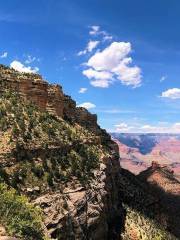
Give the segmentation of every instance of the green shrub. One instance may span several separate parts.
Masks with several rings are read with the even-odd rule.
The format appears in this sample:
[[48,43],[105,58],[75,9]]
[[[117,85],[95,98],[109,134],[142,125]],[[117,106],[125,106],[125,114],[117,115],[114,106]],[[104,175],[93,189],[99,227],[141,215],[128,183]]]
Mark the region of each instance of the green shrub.
[[30,240],[40,240],[45,239],[44,237],[42,225],[42,215],[40,209],[33,206],[33,205],[29,204],[27,198],[23,196],[19,196],[15,190],[13,189],[8,189],[8,188],[5,184],[1,183],[0,183],[0,221],[6,228],[7,232],[11,235]]
[[32,168],[32,172],[39,178],[41,178],[44,174],[43,167],[40,165],[36,165],[38,166],[33,166]]
[[6,170],[1,167],[0,168],[0,179],[6,182],[7,184],[9,181],[9,177],[6,171]]
[[48,185],[52,187],[53,186],[54,186],[53,178],[53,174],[51,172],[47,174],[47,179]]

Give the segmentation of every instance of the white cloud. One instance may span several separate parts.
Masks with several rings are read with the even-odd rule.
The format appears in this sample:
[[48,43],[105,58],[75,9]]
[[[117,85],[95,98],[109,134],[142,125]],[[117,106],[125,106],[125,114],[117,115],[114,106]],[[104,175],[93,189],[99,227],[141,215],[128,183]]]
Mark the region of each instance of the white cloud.
[[94,70],[91,68],[88,69],[83,71],[83,75],[84,75],[90,79],[97,79],[101,80],[106,79],[112,79],[112,74],[110,72],[106,71],[98,71]]
[[90,84],[95,87],[106,88],[108,88],[110,84],[110,82],[108,80],[104,79],[100,80],[94,80],[90,81]]
[[87,90],[87,88],[80,88],[79,93],[85,93]]
[[100,28],[100,26],[92,26],[90,27],[91,29],[89,32],[90,35],[96,36],[101,35],[104,41],[110,41],[114,38],[112,36],[105,31],[101,31]]
[[93,49],[96,48],[99,43],[99,41],[92,41],[90,40],[87,46],[87,50],[88,52],[92,52]]
[[174,124],[173,127],[173,128],[175,131],[176,132],[180,133],[180,122],[178,122]]
[[105,31],[100,31],[99,34],[102,35],[103,39],[103,41],[112,41],[113,37],[114,36],[112,36]]
[[121,123],[117,125],[115,125],[116,130],[115,130],[116,132],[133,133],[180,133],[180,124],[179,122],[171,124],[167,123],[164,122],[163,124],[159,123],[156,125],[144,124],[146,125],[136,124],[133,125],[133,124]]
[[92,52],[94,48],[95,49],[99,43],[99,41],[94,41],[90,40],[87,45],[85,49],[85,50],[79,52],[78,55],[79,56],[84,55],[89,52]]
[[85,55],[87,52],[86,48],[85,50],[79,51],[77,55],[80,56]]
[[[108,87],[110,83],[111,84],[113,79],[117,79],[121,81],[122,84],[127,85],[131,85],[134,87],[140,86],[142,77],[141,74],[141,70],[139,67],[135,66],[129,66],[132,62],[132,58],[128,57],[131,51],[131,44],[128,42],[113,42],[106,48],[102,51],[101,52],[97,52],[90,58],[86,64],[89,68],[89,69],[83,71],[83,74],[87,76],[90,79],[94,78],[94,81],[90,81],[92,85],[98,87]],[[102,77],[104,74],[106,77]],[[103,82],[103,84],[100,83]]]
[[96,107],[96,105],[90,102],[85,102],[83,103],[78,105],[78,107],[83,107],[87,109],[91,109]]
[[8,54],[8,52],[5,52],[1,54],[0,57],[1,58],[7,58]]
[[92,67],[96,70],[108,70],[110,71],[117,67],[120,62],[130,53],[131,49],[131,45],[130,43],[120,42],[114,42],[111,44],[101,52],[98,52],[93,55],[89,60],[87,64],[88,66]]
[[166,91],[162,92],[161,97],[165,98],[176,99],[180,99],[180,88],[171,88],[173,89],[169,89]]
[[90,35],[97,35],[100,29],[100,26],[92,26],[90,27],[91,29],[89,32]]
[[121,83],[128,86],[129,85],[134,85],[132,86],[136,87],[140,86],[141,80],[141,70],[140,68],[136,66],[132,67],[128,67],[130,66],[126,65],[132,62],[132,59],[130,58],[125,58],[114,70],[115,74],[117,74],[117,78],[121,81]]
[[123,132],[121,133],[131,132],[132,128],[132,127],[127,125],[126,123],[121,123],[117,125],[115,125],[116,129],[116,132]]
[[103,38],[104,41],[110,41],[114,38],[110,35],[106,34]]
[[26,64],[29,64],[37,60],[36,57],[32,57],[31,55],[28,55],[26,60],[25,61]]
[[11,62],[10,67],[11,67],[16,70],[20,72],[31,73],[37,73],[39,70],[40,69],[36,67],[34,68],[33,68],[29,66],[26,67],[25,65],[20,62],[16,60],[12,61],[14,62]]
[[92,68],[88,68],[90,69],[87,69],[82,72],[84,76],[85,75],[88,79],[91,79],[91,85],[95,86],[93,87],[98,87],[107,88],[109,85],[113,80],[113,76],[110,72],[106,71],[98,71],[92,69]]
[[162,125],[153,126],[151,125],[145,125],[141,127],[142,130],[148,133],[180,133],[180,123],[175,123],[171,125],[164,125],[166,124]]
[[166,80],[167,78],[168,77],[164,75],[164,77],[163,75],[160,79],[160,82],[162,82]]

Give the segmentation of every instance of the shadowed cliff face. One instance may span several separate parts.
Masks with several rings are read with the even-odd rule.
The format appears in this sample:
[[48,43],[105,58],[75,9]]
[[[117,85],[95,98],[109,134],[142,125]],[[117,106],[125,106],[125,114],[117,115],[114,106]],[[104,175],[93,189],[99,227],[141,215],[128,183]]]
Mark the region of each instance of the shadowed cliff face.
[[[121,197],[126,214],[124,224],[124,230],[121,234],[122,239],[163,239],[161,240],[169,239],[180,239],[179,227],[179,223],[180,191],[180,185],[178,181],[174,178],[172,172],[168,172],[170,171],[165,168],[161,168],[160,165],[157,169],[151,168],[141,173],[138,177],[128,171],[124,169],[121,169],[120,174],[119,188],[121,195]],[[162,177],[155,178],[157,173]],[[167,186],[170,186],[171,191],[169,191]],[[153,178],[154,182],[149,181]]]
[[168,230],[172,232],[178,237],[180,237],[180,182],[174,177],[173,172],[170,168],[166,166],[162,166],[159,164],[155,162],[153,162],[152,166],[145,171],[139,174],[138,178],[145,183],[148,187],[151,193],[158,199],[160,204],[162,208],[166,209],[166,211],[165,211],[168,224]]

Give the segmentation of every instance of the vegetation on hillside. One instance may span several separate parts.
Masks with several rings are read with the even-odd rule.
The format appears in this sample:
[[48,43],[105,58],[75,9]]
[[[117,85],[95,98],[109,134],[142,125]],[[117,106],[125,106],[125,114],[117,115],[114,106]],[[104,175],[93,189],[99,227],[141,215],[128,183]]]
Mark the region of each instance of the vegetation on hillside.
[[[41,218],[39,214],[39,210],[28,204],[27,199],[17,194],[28,194],[28,189],[31,189],[30,194],[31,199],[36,195],[48,191],[48,189],[55,191],[56,189],[61,190],[65,187],[68,182],[77,181],[85,186],[91,179],[94,176],[93,171],[99,167],[101,157],[107,155],[105,147],[101,145],[100,138],[76,123],[71,124],[57,117],[39,109],[32,103],[25,101],[16,93],[8,91],[0,95],[0,183],[0,200],[1,204],[0,215],[0,220],[6,228],[9,234],[19,236],[25,239],[28,234],[29,238],[26,239],[43,239],[41,224]],[[39,189],[34,194],[33,190],[34,188]],[[5,186],[10,186],[10,189]]]
[[177,238],[168,232],[167,229],[166,215],[163,208],[158,204],[157,199],[152,196],[148,191],[148,189],[144,186],[142,182],[139,181],[135,175],[126,170],[122,169],[120,176],[120,189],[123,205],[126,212],[125,221],[124,231],[121,236],[123,240],[151,240],[149,239],[158,240],[177,240]]
[[6,183],[16,187],[20,184],[28,185],[29,184],[34,185],[34,183],[41,185],[41,181],[51,186],[60,181],[69,181],[73,176],[79,179],[81,182],[86,181],[93,176],[93,169],[98,167],[100,157],[106,152],[99,142],[97,145],[98,137],[77,124],[71,125],[61,119],[49,114],[50,113],[40,111],[37,107],[30,103],[24,101],[15,93],[6,92],[0,99],[0,132],[1,136],[0,143],[0,149],[3,150],[0,154],[5,158],[16,162],[13,169],[4,167],[0,169],[1,176]]
[[125,240],[131,240],[129,239],[136,240],[147,240],[151,239],[156,240],[177,240],[174,236],[167,232],[158,222],[151,218],[147,217],[147,215],[140,211],[134,208],[134,209],[125,204],[124,207],[126,210],[126,215],[125,226],[124,226],[126,230],[125,231],[122,235],[122,239]]
[[[28,203],[28,199],[22,195],[29,195],[31,199],[35,199],[39,195],[52,192],[57,190],[61,192],[70,184],[72,188],[75,182],[87,188],[89,183],[94,177],[94,172],[99,166],[103,157],[109,157],[108,148],[101,138],[78,124],[66,121],[39,109],[32,103],[25,101],[16,93],[8,91],[0,95],[0,199],[1,204],[0,213],[0,224],[2,224],[10,235],[30,240],[38,240],[45,239],[42,224],[43,217],[39,209]],[[147,209],[148,204],[154,201],[136,180],[135,176],[122,169],[119,175],[119,188],[121,200],[124,204],[124,209],[126,210],[125,229],[121,236],[125,240],[153,239],[157,240],[176,239],[159,225],[156,210],[153,204]],[[67,208],[66,198],[62,203],[62,210]],[[62,193],[62,199],[66,197]]]
[[1,183],[0,184],[0,223],[6,226],[6,230],[8,234],[30,240],[40,240],[45,239],[43,231],[42,219],[42,215],[40,209],[28,203],[28,202],[27,198],[23,196],[19,196],[15,190],[11,188],[8,188],[5,184]]

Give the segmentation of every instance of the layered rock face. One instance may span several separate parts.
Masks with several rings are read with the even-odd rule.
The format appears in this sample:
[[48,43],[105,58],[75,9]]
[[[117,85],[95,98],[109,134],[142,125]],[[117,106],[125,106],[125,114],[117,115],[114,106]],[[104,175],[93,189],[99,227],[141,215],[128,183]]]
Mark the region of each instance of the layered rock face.
[[46,110],[51,113],[57,115],[61,117],[63,117],[64,103],[64,97],[61,86],[56,85],[48,85],[47,91],[48,93],[47,95]]
[[0,65],[0,76],[1,92],[5,91],[6,89],[10,90],[10,89],[17,92],[23,97],[26,99],[30,100],[36,104],[42,109],[45,111],[48,100],[48,86],[47,82],[44,81],[40,75],[34,74],[29,74],[25,73],[21,74],[18,72],[12,69],[6,67],[2,65]]
[[[117,185],[118,181],[117,181],[119,173],[119,164],[117,158],[106,158],[100,165],[100,169],[94,172],[94,178],[87,189],[77,184],[75,188],[69,185],[64,189],[63,193],[58,192],[54,193],[48,193],[35,199],[34,203],[42,208],[45,214],[45,224],[52,239],[56,238],[64,240],[71,239],[103,239],[101,240],[110,239],[119,239],[120,228],[116,229],[116,222],[120,223],[123,222],[124,216],[124,211],[121,204],[120,197]],[[61,209],[63,205],[65,209]]]
[[76,108],[76,102],[71,99],[71,97],[64,94],[61,86],[57,85],[48,84],[41,76],[37,74],[21,73],[19,72],[4,66],[5,65],[0,65],[0,80],[1,92],[5,91],[6,89],[18,92],[21,96],[37,105],[41,110],[46,110],[50,113],[68,120],[76,121],[78,123],[88,128],[88,127],[92,129],[96,130],[97,126],[97,116],[89,113],[86,109],[82,108]]
[[[41,76],[34,74],[24,74],[0,65],[0,74],[1,94],[8,90],[19,93],[20,97],[12,97],[0,99],[0,111],[2,110],[3,117],[0,123],[0,156],[4,180],[7,184],[16,188],[22,194],[28,196],[33,204],[40,206],[43,212],[44,219],[45,231],[50,239],[95,239],[119,239],[119,229],[117,230],[116,222],[123,222],[124,212],[120,199],[118,187],[118,179],[120,167],[119,162],[119,156],[117,147],[108,134],[97,125],[97,116],[89,113],[85,108],[76,108],[76,102],[62,92],[61,87],[56,85],[50,85],[43,80]],[[21,97],[28,101],[21,103]],[[31,101],[37,108],[29,104]]]

